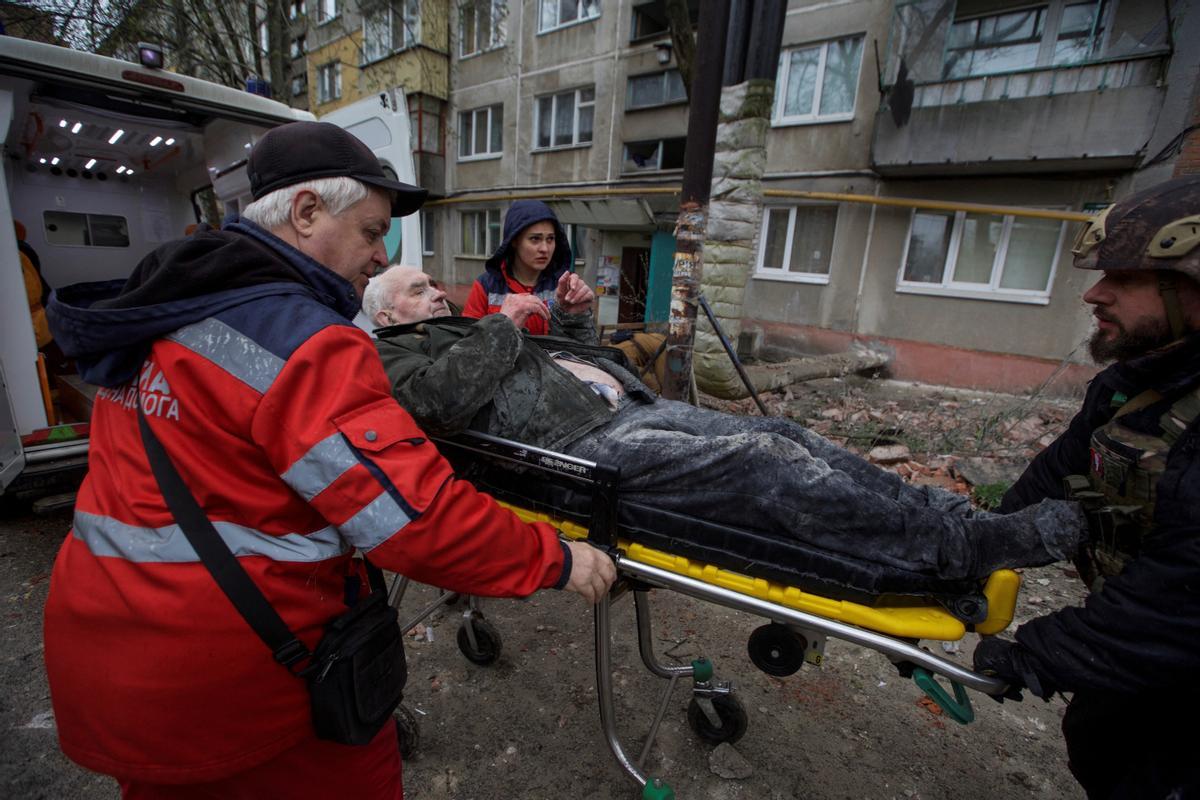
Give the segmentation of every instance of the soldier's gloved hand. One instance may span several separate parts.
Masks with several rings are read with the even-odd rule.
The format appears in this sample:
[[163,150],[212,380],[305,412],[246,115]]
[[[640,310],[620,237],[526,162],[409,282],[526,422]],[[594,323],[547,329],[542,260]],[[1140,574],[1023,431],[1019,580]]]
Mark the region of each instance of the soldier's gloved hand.
[[1020,690],[1026,685],[1014,663],[1013,656],[1017,646],[1014,642],[998,639],[992,635],[981,639],[974,652],[973,665],[976,672],[1008,683],[1007,691],[1001,695],[988,695],[994,700],[1001,703],[1006,699],[1017,701],[1024,700]]
[[1045,700],[1055,693],[1055,687],[1046,682],[1033,667],[1036,658],[1018,643],[990,636],[980,639],[974,654],[974,669],[979,673],[1006,682],[1009,690],[1001,696],[990,696],[998,703],[1003,703],[1004,699],[1021,700],[1021,690],[1026,687],[1035,696]]

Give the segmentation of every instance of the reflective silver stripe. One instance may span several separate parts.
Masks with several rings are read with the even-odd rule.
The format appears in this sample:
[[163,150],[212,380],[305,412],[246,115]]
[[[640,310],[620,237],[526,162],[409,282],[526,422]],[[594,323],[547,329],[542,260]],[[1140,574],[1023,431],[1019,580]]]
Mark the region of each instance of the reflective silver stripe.
[[[199,561],[197,554],[178,525],[155,528],[129,525],[106,516],[76,511],[73,526],[74,536],[84,542],[94,555],[113,557],[137,563],[186,563]],[[334,528],[327,527],[310,534],[291,533],[275,536],[232,523],[212,522],[215,529],[236,556],[264,556],[274,561],[306,563],[317,562],[341,556],[351,549]]]
[[334,434],[319,442],[288,468],[281,478],[306,500],[310,501],[347,471],[356,465],[358,461],[340,432]]
[[347,521],[338,526],[344,538],[353,545],[363,551],[368,552],[408,524],[410,518],[406,512],[385,489],[378,497]]
[[[489,306],[502,306],[505,298],[510,292],[502,293],[489,293],[488,298]],[[548,304],[555,299],[556,293],[556,289],[549,289],[533,294]]]
[[284,360],[263,348],[248,337],[215,318],[209,318],[202,321],[179,329],[165,338],[184,346],[220,367],[233,376],[261,393],[265,393],[284,366]]

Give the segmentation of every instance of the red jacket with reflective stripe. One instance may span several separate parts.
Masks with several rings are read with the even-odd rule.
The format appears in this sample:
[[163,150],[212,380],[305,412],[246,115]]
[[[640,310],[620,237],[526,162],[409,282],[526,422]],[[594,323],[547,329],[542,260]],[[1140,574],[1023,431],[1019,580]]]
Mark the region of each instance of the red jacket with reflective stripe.
[[[540,276],[536,287],[527,287],[509,275],[507,264],[502,262],[496,270],[489,269],[474,282],[462,312],[463,316],[477,319],[500,311],[505,294],[532,294],[541,298],[550,308],[555,300],[557,280],[561,276],[561,272]],[[532,314],[525,321],[524,328],[534,335],[549,335],[549,324],[547,320]]]
[[[370,338],[307,293],[254,298],[182,328],[154,343],[137,381],[147,420],[219,533],[283,619],[311,650],[329,619],[345,611],[347,586],[362,587],[351,553],[358,548],[378,566],[450,589],[493,596],[526,595],[564,578],[564,551],[550,525],[526,525],[456,476],[393,396]],[[100,390],[92,419],[89,471],[78,496],[74,525],[56,560],[45,617],[45,658],[61,745],[68,756],[88,768],[125,778],[168,783],[213,780],[248,768],[313,735],[305,684],[281,666],[220,590],[176,526],[151,473],[138,431],[133,384]]]

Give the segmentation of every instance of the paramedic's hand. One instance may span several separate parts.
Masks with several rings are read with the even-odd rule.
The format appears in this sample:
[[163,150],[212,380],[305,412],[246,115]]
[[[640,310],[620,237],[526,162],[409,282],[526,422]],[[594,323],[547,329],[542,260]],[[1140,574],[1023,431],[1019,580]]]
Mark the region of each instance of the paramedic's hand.
[[981,674],[1006,682],[1009,689],[1002,695],[988,695],[994,700],[1001,703],[1006,699],[1019,701],[1023,699],[1021,691],[1025,684],[1013,657],[1018,647],[1014,642],[999,639],[993,636],[988,636],[981,639],[974,652],[973,663],[974,669]]
[[518,329],[524,327],[526,320],[532,316],[538,316],[549,321],[550,313],[545,303],[535,295],[529,294],[515,294],[511,293],[506,295],[498,312],[508,317]]
[[600,550],[584,542],[566,542],[572,556],[571,571],[564,589],[580,594],[591,605],[597,603],[607,592],[615,580],[616,574],[614,565],[610,557]]
[[590,309],[594,298],[594,293],[579,276],[567,271],[560,279],[556,287],[556,303],[564,312],[574,314],[583,313]]

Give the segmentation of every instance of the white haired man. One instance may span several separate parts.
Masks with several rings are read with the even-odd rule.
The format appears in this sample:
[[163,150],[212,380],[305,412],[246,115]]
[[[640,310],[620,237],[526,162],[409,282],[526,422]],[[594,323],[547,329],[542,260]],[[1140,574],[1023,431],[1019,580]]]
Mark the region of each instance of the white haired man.
[[[389,179],[367,146],[334,125],[304,122],[281,126],[265,134],[249,155],[248,172],[254,200],[238,220],[161,247],[143,260],[123,287],[65,288],[50,304],[51,325],[87,380],[102,386],[93,415],[89,474],[80,490],[72,529],[56,560],[45,617],[45,657],[60,744],[73,761],[118,778],[126,797],[158,798],[307,796],[401,798],[401,770],[395,728],[385,723],[363,747],[318,738],[301,663],[267,645],[219,585],[161,493],[138,430],[143,418],[228,550],[307,653],[314,651],[327,625],[369,591],[355,549],[375,565],[462,592],[521,596],[549,586],[570,589],[595,602],[615,578],[611,561],[586,545],[561,543],[551,526],[525,524],[457,478],[407,413],[394,401],[370,339],[352,323],[369,277],[386,264],[383,239],[392,218],[416,212],[426,192]],[[93,302],[106,289],[120,288],[114,298]]]

